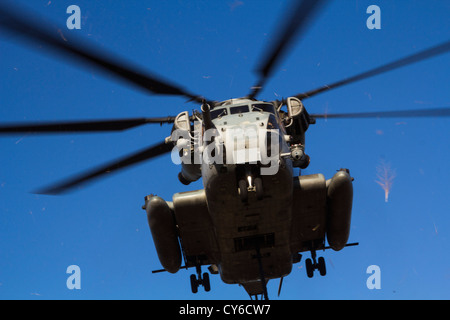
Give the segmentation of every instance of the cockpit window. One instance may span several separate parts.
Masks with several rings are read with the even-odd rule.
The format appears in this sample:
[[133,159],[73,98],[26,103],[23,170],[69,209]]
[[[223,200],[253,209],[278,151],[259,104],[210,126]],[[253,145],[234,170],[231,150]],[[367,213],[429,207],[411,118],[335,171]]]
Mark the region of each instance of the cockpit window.
[[245,106],[230,107],[230,114],[237,114],[249,112],[249,108],[248,105],[243,105]]
[[212,119],[221,118],[219,117],[226,116],[228,113],[226,108],[221,109],[216,109],[210,112],[211,118]]
[[275,115],[270,115],[267,123],[267,129],[271,130],[274,129],[278,129],[278,124],[274,116]]
[[268,112],[274,114],[275,114],[274,106],[271,104],[269,104],[265,103],[267,104],[253,104],[252,107],[252,111],[261,112]]

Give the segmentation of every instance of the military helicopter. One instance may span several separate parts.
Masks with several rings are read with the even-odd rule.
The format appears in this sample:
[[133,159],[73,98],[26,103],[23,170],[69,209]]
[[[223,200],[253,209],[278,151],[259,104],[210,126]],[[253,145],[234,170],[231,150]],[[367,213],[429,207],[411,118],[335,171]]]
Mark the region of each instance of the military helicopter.
[[[316,269],[322,277],[327,274],[324,257],[317,257],[317,251],[330,249],[338,251],[358,243],[347,243],[349,238],[353,195],[352,178],[348,169],[340,169],[330,180],[319,174],[294,176],[293,168],[306,169],[311,161],[305,150],[305,132],[318,119],[380,117],[450,116],[450,108],[383,112],[339,114],[312,114],[306,110],[303,101],[313,96],[448,52],[450,48],[449,41],[401,59],[327,85],[276,101],[257,100],[257,96],[291,43],[304,32],[327,1],[302,0],[292,3],[291,14],[257,67],[259,79],[246,96],[218,102],[190,92],[181,87],[144,72],[100,50],[71,37],[65,40],[43,23],[26,16],[23,11],[0,4],[0,24],[2,28],[16,36],[45,45],[50,49],[113,75],[151,93],[184,97],[200,106],[199,110],[192,113],[185,111],[175,116],[108,120],[7,124],[0,126],[0,134],[99,132],[121,131],[147,124],[172,124],[170,135],[163,141],[65,181],[37,191],[44,194],[63,194],[82,184],[147,160],[166,154],[181,158],[181,170],[178,175],[180,182],[187,185],[202,178],[204,189],[174,194],[171,202],[154,195],[146,195],[144,205],[153,239],[163,269],[154,271],[175,273],[181,269],[195,268],[195,273],[190,276],[190,288],[195,294],[202,285],[205,291],[210,291],[209,273],[218,274],[225,283],[242,285],[250,296],[268,299],[267,281],[280,278],[279,292],[284,277],[290,274],[293,264],[301,262],[302,252],[310,252],[311,257],[305,260],[307,276],[312,278]],[[202,273],[202,266],[207,266],[209,271]]]

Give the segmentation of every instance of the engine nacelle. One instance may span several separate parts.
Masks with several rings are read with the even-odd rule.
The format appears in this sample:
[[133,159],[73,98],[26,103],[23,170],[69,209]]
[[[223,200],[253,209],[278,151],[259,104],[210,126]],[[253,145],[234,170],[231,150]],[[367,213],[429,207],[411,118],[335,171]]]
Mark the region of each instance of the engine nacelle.
[[348,170],[342,169],[334,175],[332,179],[327,180],[327,202],[328,206],[327,221],[327,239],[330,246],[333,250],[338,251],[346,246],[349,236],[350,230],[353,193],[352,179],[349,174]]
[[157,196],[151,196],[146,199],[146,209],[148,222],[158,256],[161,264],[165,270],[171,273],[175,273],[180,269],[182,257],[175,224],[174,215],[167,202]]
[[289,135],[292,137],[291,142],[293,144],[298,144],[305,145],[305,134],[310,124],[313,124],[314,122],[310,117],[303,104],[298,98],[294,97],[288,97],[286,101],[288,112],[287,118],[285,120],[286,124],[285,125],[288,136]]
[[[194,131],[192,131],[191,124],[191,119],[187,111],[185,111],[176,116],[174,123],[171,138],[179,151],[182,169],[178,176],[181,183],[187,185],[201,178],[201,159],[197,158],[202,154],[195,149],[195,146],[193,136],[196,132],[202,132],[202,124],[200,123],[194,124]],[[201,139],[201,137],[197,137],[197,139]]]

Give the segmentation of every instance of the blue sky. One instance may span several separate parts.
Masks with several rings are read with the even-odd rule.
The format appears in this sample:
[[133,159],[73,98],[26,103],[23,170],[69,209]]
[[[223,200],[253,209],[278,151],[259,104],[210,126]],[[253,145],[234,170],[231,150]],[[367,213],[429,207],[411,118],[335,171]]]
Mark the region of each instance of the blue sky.
[[[176,177],[180,169],[166,156],[136,166],[60,197],[31,194],[32,190],[157,142],[170,134],[171,127],[155,125],[114,133],[43,136],[26,135],[0,138],[0,299],[248,299],[243,287],[223,284],[218,276],[211,276],[211,292],[192,295],[188,277],[193,271],[180,270],[177,274],[151,274],[160,267],[142,206],[146,195],[154,192],[168,201],[177,192],[199,189],[202,185],[200,181],[188,186],[181,185]],[[450,299],[450,208],[449,201],[449,118],[400,119],[320,120],[307,131],[306,148],[312,162],[304,174],[322,173],[329,179],[339,168],[349,168],[354,179],[354,200],[350,241],[361,244],[338,252],[319,252],[327,261],[328,275],[307,278],[303,259],[284,280],[281,299]],[[221,100],[245,95],[256,80],[255,68],[286,9],[287,1],[230,0],[226,1],[107,1],[40,1],[19,1],[59,26],[64,36],[73,34],[206,97]],[[304,37],[298,41],[277,68],[259,98],[269,100],[294,95],[366,70],[446,41],[450,38],[450,4],[445,1],[334,0],[326,7]],[[99,72],[51,54],[39,46],[5,41],[8,37],[0,29],[0,122],[120,118],[173,115],[200,107],[182,98],[148,95]],[[310,113],[379,111],[449,107],[449,58],[448,54],[307,99],[304,103]],[[383,189],[377,183],[377,169],[384,161],[396,172],[387,203]],[[66,8],[73,4],[81,7],[82,30],[68,30]],[[381,30],[368,30],[366,8],[373,3],[381,8]],[[81,290],[68,290],[66,268],[77,264],[81,270]],[[378,265],[381,271],[381,289],[369,290],[366,285],[369,265]],[[268,288],[270,297],[275,299],[279,281],[271,281]]]

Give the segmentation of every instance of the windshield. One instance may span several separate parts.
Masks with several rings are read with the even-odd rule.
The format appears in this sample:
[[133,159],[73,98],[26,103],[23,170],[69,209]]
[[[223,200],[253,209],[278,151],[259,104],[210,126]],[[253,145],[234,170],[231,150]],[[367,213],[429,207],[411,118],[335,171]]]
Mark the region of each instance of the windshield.
[[219,117],[226,116],[228,113],[226,108],[221,109],[216,109],[210,112],[211,118],[212,119],[221,118]]
[[274,106],[271,104],[267,104],[268,103],[264,104],[253,104],[252,107],[252,111],[267,112],[274,114],[275,114]]
[[274,129],[279,129],[278,124],[274,116],[275,115],[270,115],[267,123],[267,129],[271,130]]
[[249,108],[248,105],[242,105],[244,106],[230,107],[230,114],[237,114],[249,112]]

